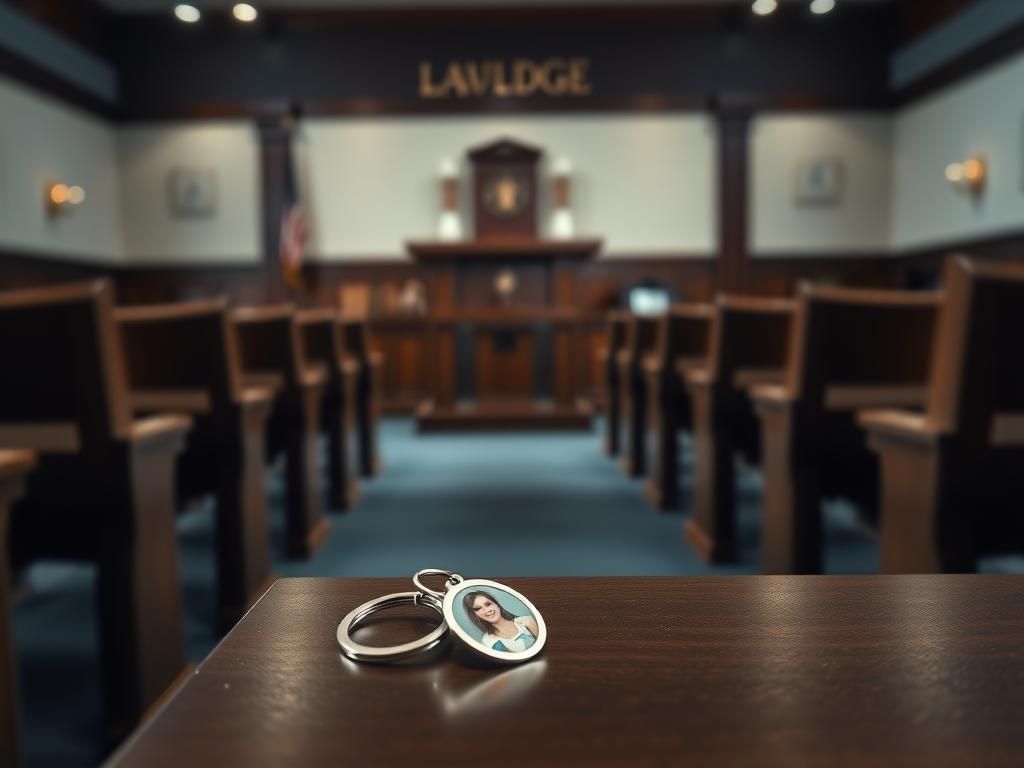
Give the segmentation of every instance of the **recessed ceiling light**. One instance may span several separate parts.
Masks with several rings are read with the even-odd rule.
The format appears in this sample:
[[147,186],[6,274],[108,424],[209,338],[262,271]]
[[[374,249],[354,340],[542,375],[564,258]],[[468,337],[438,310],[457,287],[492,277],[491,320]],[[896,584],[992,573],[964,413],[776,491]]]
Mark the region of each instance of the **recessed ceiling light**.
[[247,3],[238,3],[233,6],[233,16],[239,21],[246,23],[255,21],[258,16],[258,12],[255,7]]
[[174,9],[175,16],[181,21],[187,23],[194,23],[199,21],[201,17],[199,9],[192,5],[186,4],[177,4]]
[[770,14],[776,10],[778,6],[777,0],[754,0],[751,10],[757,15],[764,16]]
[[812,0],[810,7],[812,13],[820,15],[825,14],[833,10],[836,4],[834,0]]

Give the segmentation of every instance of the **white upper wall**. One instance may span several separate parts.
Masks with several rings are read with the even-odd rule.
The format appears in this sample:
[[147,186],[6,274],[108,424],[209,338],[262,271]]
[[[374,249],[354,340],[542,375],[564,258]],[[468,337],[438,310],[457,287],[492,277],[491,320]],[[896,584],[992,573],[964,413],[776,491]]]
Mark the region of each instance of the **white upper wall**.
[[[0,76],[0,247],[36,253],[43,257],[82,258],[94,261],[120,261],[124,254],[121,238],[115,137],[112,125]],[[82,186],[86,192],[86,200],[74,209],[55,217],[47,215],[43,202],[46,182],[59,182]]]
[[[750,152],[751,161],[750,198],[751,254],[755,256],[779,253],[826,257],[831,252],[885,252],[889,246],[891,117],[877,114],[832,114],[800,115],[766,114],[756,118],[751,125]],[[828,205],[809,205],[796,203],[796,169],[804,161],[836,158],[841,166],[838,201]]]
[[[249,121],[231,121],[133,126],[120,129],[118,145],[123,194],[122,205],[125,248],[133,261],[158,263],[225,262],[255,262],[260,259],[261,187],[258,138],[255,127]],[[174,213],[170,193],[170,175],[177,170],[213,171],[216,189],[215,214],[203,217],[182,217]]]
[[[439,166],[444,157],[461,161],[464,199],[469,189],[469,171],[464,159],[466,149],[505,136],[544,148],[547,163],[564,155],[573,166],[572,206],[578,234],[604,237],[606,255],[693,253],[712,254],[716,247],[716,142],[713,122],[707,116],[679,115],[610,116],[578,116],[386,118],[364,119],[312,119],[303,122],[297,145],[304,197],[311,202],[311,251],[323,259],[366,258],[393,258],[402,254],[404,239],[435,237],[440,205]],[[549,178],[546,166],[542,166],[540,212],[542,232],[549,226]],[[465,231],[471,235],[471,221],[465,221]]]
[[[711,116],[694,114],[471,116],[397,118],[311,119],[302,123],[296,145],[303,195],[310,208],[313,259],[400,259],[404,239],[435,236],[439,209],[438,167],[443,157],[462,161],[464,214],[470,207],[465,150],[503,135],[545,148],[547,162],[565,155],[573,164],[572,206],[579,234],[606,237],[606,255],[715,254],[717,247],[717,136]],[[874,114],[765,114],[754,120],[751,133],[750,224],[752,255],[895,252],[947,245],[1024,229],[1024,58],[1022,54],[889,116]],[[261,217],[258,135],[251,121],[191,122],[117,127],[0,76],[0,248],[91,261],[158,263],[253,263],[260,259]],[[795,171],[802,159],[839,157],[845,170],[840,201],[834,206],[800,206],[794,201]],[[218,186],[216,215],[206,218],[181,218],[172,209],[167,180],[175,169],[212,169]],[[946,164],[981,152],[989,160],[989,185],[979,201],[958,193],[943,179]],[[46,180],[78,184],[86,189],[86,203],[64,216],[48,217],[41,201]],[[549,174],[542,168],[541,227],[549,227]]]
[[[904,109],[896,117],[892,173],[894,196],[892,245],[898,250],[952,243],[1024,228],[1024,85],[1024,53]],[[984,195],[977,201],[956,191],[943,177],[947,164],[965,159],[974,152],[987,156],[989,175]]]

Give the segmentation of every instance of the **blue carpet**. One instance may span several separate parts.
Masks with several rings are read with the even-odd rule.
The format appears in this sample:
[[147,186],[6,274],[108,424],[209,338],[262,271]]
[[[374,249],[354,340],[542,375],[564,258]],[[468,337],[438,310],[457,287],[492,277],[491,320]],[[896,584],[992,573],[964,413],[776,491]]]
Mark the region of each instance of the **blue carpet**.
[[[353,510],[332,516],[331,534],[313,558],[303,563],[284,559],[282,467],[275,467],[267,479],[277,576],[411,576],[418,568],[437,567],[457,571],[467,578],[527,575],[686,575],[757,572],[760,474],[740,466],[739,478],[741,562],[727,567],[709,567],[697,558],[681,538],[681,523],[688,509],[673,513],[657,512],[646,503],[641,482],[626,479],[613,460],[600,455],[597,433],[417,436],[409,420],[385,420],[380,443],[385,466],[380,476],[362,484],[362,498]],[[41,564],[30,569],[27,579],[32,591],[15,608],[15,636],[22,694],[27,758],[29,767],[94,766],[102,757],[99,739],[99,698],[91,567]],[[200,661],[217,642],[212,619],[214,609],[213,504],[208,498],[179,520],[181,567],[185,600],[187,649],[190,659]],[[847,504],[826,504],[827,570],[833,573],[874,573],[878,566],[875,543]],[[692,453],[686,439],[682,440],[684,497],[688,496],[692,475]],[[991,570],[1024,570],[1019,558],[991,564]]]

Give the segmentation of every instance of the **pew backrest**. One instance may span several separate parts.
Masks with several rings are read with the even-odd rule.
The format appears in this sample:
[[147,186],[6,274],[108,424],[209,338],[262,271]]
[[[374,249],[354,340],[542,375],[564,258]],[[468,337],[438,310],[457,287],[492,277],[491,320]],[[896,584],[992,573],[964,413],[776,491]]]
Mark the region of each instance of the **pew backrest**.
[[617,353],[625,347],[627,339],[629,322],[629,313],[621,310],[613,310],[608,313],[607,332],[607,351],[609,360],[614,361]]
[[130,436],[132,421],[125,370],[116,325],[113,318],[113,290],[108,280],[0,293],[0,350],[5,368],[0,376],[0,446],[34,448],[44,451],[75,451]]
[[191,390],[204,393],[209,399],[209,409],[218,410],[241,400],[243,388],[240,357],[235,337],[229,322],[226,301],[221,299],[207,301],[117,308],[115,314],[124,350],[129,382],[133,393]]
[[302,353],[307,362],[325,366],[332,378],[336,378],[340,375],[344,365],[345,349],[342,332],[338,322],[337,313],[331,308],[316,309],[299,311],[296,316],[302,347]]
[[286,304],[266,307],[238,308],[231,313],[231,320],[239,351],[242,368],[247,377],[260,383],[274,384],[274,378],[280,378],[280,385],[288,389],[294,389],[301,385],[306,366],[293,305]]
[[656,337],[654,344],[654,358],[656,366],[667,375],[675,376],[676,364],[706,366],[710,345],[710,336],[715,314],[714,305],[702,303],[673,305],[667,313],[658,319]]
[[786,368],[796,302],[788,299],[761,298],[721,294],[716,299],[716,314],[710,340],[709,367],[711,379],[728,389],[742,389],[749,385],[781,380]]
[[839,401],[847,399],[855,406],[869,404],[872,396],[887,404],[922,405],[930,369],[938,313],[942,300],[941,292],[884,291],[812,286],[805,283],[801,287],[791,333],[790,352],[786,376],[786,391],[810,408],[826,408],[826,395],[836,394],[836,407],[842,407]]
[[619,364],[626,363],[631,370],[639,371],[645,357],[654,352],[658,338],[658,330],[662,315],[635,315],[631,314],[628,318],[625,344],[618,354]]
[[927,411],[928,420],[942,432],[959,432],[969,443],[977,445],[1024,445],[1024,268],[1018,265],[997,265],[974,263],[962,258],[951,258],[946,264],[944,286],[946,296],[936,340]]
[[338,319],[342,330],[341,340],[345,354],[350,355],[362,363],[367,364],[371,363],[371,352],[368,329],[368,324],[365,319],[349,317]]

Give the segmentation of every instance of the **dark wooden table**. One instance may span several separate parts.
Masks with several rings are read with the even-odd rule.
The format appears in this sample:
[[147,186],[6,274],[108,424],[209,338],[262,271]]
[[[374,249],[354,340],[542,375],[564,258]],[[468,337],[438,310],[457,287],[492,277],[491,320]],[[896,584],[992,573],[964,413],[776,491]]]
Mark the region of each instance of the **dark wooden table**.
[[[544,614],[549,631],[548,647],[538,662],[512,669],[473,669],[448,656],[411,667],[375,667],[350,663],[337,650],[334,630],[345,613],[368,598],[408,588],[399,579],[286,579],[278,581],[157,715],[109,763],[120,766],[225,766],[234,765],[371,766],[706,765],[1024,765],[1024,578],[1009,576],[769,576],[722,578],[499,578],[528,596]],[[412,639],[414,620],[395,619],[361,630],[360,638]]]

